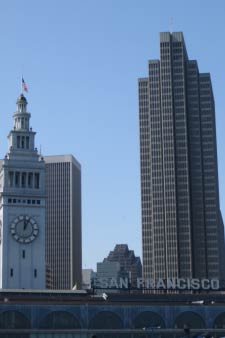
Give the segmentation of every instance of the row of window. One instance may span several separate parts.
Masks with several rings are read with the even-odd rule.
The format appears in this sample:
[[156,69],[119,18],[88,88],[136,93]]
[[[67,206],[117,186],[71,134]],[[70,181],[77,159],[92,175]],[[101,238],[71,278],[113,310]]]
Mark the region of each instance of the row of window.
[[148,95],[146,94],[140,94],[139,96],[139,100],[147,100],[148,99]]
[[31,201],[31,199],[23,200],[19,199],[15,199],[9,198],[8,201],[8,203],[12,203],[14,204],[18,203],[27,204],[34,204],[32,205],[36,204],[40,205],[41,201],[39,200],[32,199]]
[[[11,268],[10,271],[10,276],[11,278],[14,277],[14,269]],[[34,278],[37,278],[37,269],[34,269]],[[23,251],[25,251],[24,249]],[[23,258],[25,258],[24,256]]]
[[29,149],[29,136],[17,136],[17,148],[28,149]]
[[39,189],[40,181],[40,175],[39,173],[27,172],[18,172],[10,171],[8,174],[9,186],[11,187],[28,188],[32,188]]
[[148,86],[148,82],[144,81],[140,81],[139,84],[140,88],[141,87],[147,88]]
[[18,129],[26,129],[28,128],[28,124],[29,120],[28,118],[24,118],[23,116],[23,118],[17,117],[15,121],[15,128]]

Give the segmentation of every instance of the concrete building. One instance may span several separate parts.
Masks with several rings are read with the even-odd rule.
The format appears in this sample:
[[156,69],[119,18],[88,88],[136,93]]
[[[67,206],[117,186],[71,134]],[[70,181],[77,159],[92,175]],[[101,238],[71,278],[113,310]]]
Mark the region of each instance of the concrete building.
[[0,337],[29,338],[89,338],[95,336],[99,338],[111,337],[118,338],[125,338],[129,337],[138,338],[160,337],[164,338],[179,337],[192,337],[196,336],[209,337],[223,337],[225,333],[225,311],[224,294],[212,294],[156,295],[108,294],[107,300],[100,296],[95,296],[79,291],[70,292],[60,291],[31,292],[24,290],[20,292],[0,292]]
[[51,276],[50,281],[50,287],[54,289],[71,289],[74,287],[81,288],[82,284],[82,250],[81,227],[81,167],[77,160],[71,155],[64,155],[60,156],[45,156],[44,160],[46,164],[46,249],[46,261],[48,270]]
[[214,100],[211,81],[208,73],[199,73],[197,61],[188,59],[185,43],[182,33],[160,33],[160,60],[150,60],[148,66],[148,77],[139,79],[140,152],[141,162],[142,227],[143,255],[143,267],[144,277],[157,278],[183,277],[214,278],[224,279],[224,236],[223,223],[219,203],[217,156]]
[[86,290],[91,289],[93,280],[94,280],[96,273],[91,269],[82,269],[82,290]]
[[127,273],[128,274],[131,285],[135,287],[136,285],[137,278],[141,277],[142,275],[142,266],[141,262],[140,257],[136,256],[135,255],[133,250],[129,250],[128,245],[126,244],[117,244],[112,252],[111,250],[107,258],[108,262],[119,262],[120,264],[121,269]]
[[14,125],[8,136],[9,142],[8,152],[5,157],[0,163],[0,192],[1,196],[0,215],[0,288],[23,289],[42,289],[46,287],[53,289],[71,289],[75,286],[81,289],[81,168],[80,164],[72,155],[54,156],[47,156],[43,158],[37,151],[35,147],[35,133],[30,126],[30,115],[27,111],[27,101],[22,93],[17,100],[17,110],[13,115]]
[[136,287],[137,278],[142,276],[142,267],[140,257],[136,257],[133,250],[129,250],[128,245],[126,244],[117,244],[114,249],[114,250],[110,252],[107,258],[104,258],[103,262],[97,264],[97,269],[96,280],[99,280],[101,278],[112,278],[116,279],[123,278],[128,278],[131,286]]
[[117,279],[121,277],[128,277],[128,273],[127,275],[124,271],[125,270],[121,270],[121,267],[119,262],[113,262],[109,261],[106,259],[104,259],[103,262],[98,262],[97,265],[96,279],[105,278],[113,278]]
[[8,136],[9,145],[7,154],[1,162],[0,179],[0,276],[0,288],[7,289],[45,289],[45,272],[46,268],[45,261],[45,164],[43,160],[39,155],[35,146],[35,133],[30,126],[30,120],[31,114],[27,112],[27,100],[22,93],[17,100],[17,111],[13,114],[14,125]]

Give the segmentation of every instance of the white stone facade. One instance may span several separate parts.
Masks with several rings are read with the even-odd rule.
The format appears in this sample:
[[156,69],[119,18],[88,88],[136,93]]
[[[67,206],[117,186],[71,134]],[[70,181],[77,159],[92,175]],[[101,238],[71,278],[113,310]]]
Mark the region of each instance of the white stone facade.
[[1,167],[0,176],[0,228],[1,232],[0,237],[0,288],[5,289],[45,289],[45,215],[45,161],[39,156],[34,142],[35,134],[29,126],[30,119],[30,115],[26,110],[27,102],[22,93],[17,100],[17,112],[13,115],[14,121],[14,128],[10,132],[8,137],[9,141],[9,148]]

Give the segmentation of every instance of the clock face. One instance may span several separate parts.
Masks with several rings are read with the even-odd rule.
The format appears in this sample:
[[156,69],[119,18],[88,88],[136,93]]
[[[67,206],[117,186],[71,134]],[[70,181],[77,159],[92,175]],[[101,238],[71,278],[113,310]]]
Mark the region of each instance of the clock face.
[[21,215],[22,216],[19,216],[11,223],[10,230],[13,238],[20,243],[30,243],[38,236],[38,232],[39,230],[36,221],[29,216],[25,216]]

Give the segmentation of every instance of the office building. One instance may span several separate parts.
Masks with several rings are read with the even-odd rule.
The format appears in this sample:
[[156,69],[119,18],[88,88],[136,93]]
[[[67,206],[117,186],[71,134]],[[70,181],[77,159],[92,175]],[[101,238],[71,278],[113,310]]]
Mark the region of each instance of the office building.
[[30,119],[31,115],[27,110],[27,100],[22,93],[17,100],[17,111],[13,114],[14,125],[8,136],[8,151],[1,163],[0,176],[0,193],[1,197],[0,202],[0,288],[5,289],[45,289],[45,271],[46,271],[45,258],[45,164],[43,160],[39,155],[35,146],[35,133],[30,126]]
[[92,288],[92,284],[96,274],[92,269],[82,269],[82,288],[83,290],[87,290]]
[[136,256],[135,255],[133,250],[129,250],[128,245],[126,244],[117,244],[112,252],[111,250],[108,256],[107,260],[111,262],[119,262],[121,267],[128,275],[130,280],[131,286],[136,286],[137,277],[138,278],[142,276],[142,266],[140,257]]
[[116,279],[128,277],[128,274],[123,270],[121,270],[121,267],[119,262],[113,262],[109,261],[106,259],[104,259],[103,262],[98,262],[97,265],[96,280],[103,278],[111,279],[112,278]]
[[[50,290],[31,292],[25,290],[17,291],[8,290],[8,292],[1,292],[0,313],[0,321],[1,327],[0,334],[1,338],[77,338],[89,338],[93,337],[104,338],[108,337],[115,338],[153,338],[160,337],[164,338],[179,337],[224,337],[225,331],[224,295],[220,293],[211,295],[203,293],[200,298],[204,306],[198,305],[199,295],[195,294],[157,295],[121,293],[107,293],[107,301],[100,295],[88,294],[85,290],[75,291]],[[8,298],[8,302],[3,301]]]
[[50,286],[54,289],[64,289],[81,288],[82,284],[82,260],[81,221],[81,167],[77,160],[71,155],[63,155],[61,156],[45,156],[44,160],[46,164],[46,259],[47,269],[49,273],[48,279],[50,282]]
[[114,279],[123,278],[128,278],[131,287],[136,287],[137,279],[142,276],[142,266],[141,262],[140,257],[135,256],[134,251],[129,249],[127,244],[117,244],[112,252],[111,250],[109,254],[101,263],[97,263],[97,270],[96,279],[105,278],[116,278]]
[[224,236],[223,223],[219,203],[216,134],[214,101],[210,74],[199,72],[196,60],[189,60],[182,33],[160,33],[160,60],[150,60],[148,64],[148,77],[139,79],[140,152],[141,166],[142,231],[143,255],[143,271],[144,277],[156,278],[187,277],[224,279]]

